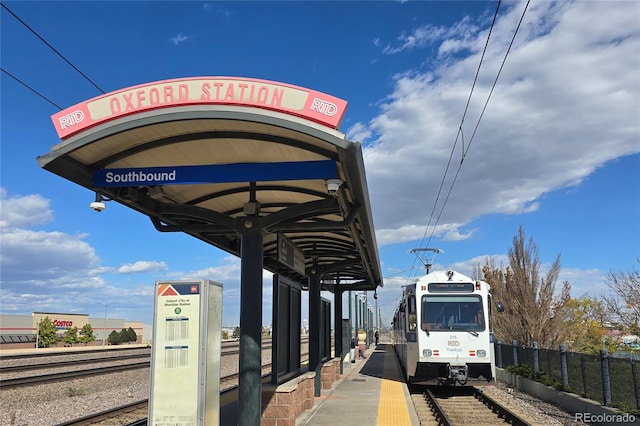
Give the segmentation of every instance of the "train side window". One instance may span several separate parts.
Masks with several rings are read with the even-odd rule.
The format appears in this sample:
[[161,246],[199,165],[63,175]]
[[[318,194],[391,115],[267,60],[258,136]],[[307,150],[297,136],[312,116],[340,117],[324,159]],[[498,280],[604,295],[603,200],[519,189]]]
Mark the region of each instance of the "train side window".
[[415,295],[413,295],[408,298],[407,314],[408,324],[407,322],[408,330],[412,332],[416,331],[417,325],[417,319],[416,304]]

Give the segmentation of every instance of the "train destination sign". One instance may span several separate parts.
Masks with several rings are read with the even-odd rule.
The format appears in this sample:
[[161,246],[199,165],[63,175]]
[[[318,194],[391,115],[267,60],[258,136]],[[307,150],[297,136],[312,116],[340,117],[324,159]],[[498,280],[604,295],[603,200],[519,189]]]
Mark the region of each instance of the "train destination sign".
[[216,165],[206,165],[136,168],[100,169],[93,171],[93,186],[98,187],[116,187],[179,184],[222,183],[256,181],[275,181],[336,178],[336,164],[334,160],[264,163],[243,163]]
[[475,288],[474,283],[445,283],[428,283],[428,291],[433,293],[444,292],[474,292]]
[[119,90],[82,102],[53,115],[52,119],[59,137],[63,139],[94,126],[120,117],[155,109],[189,105],[229,105],[255,107],[294,115],[337,129],[347,108],[347,101],[317,91],[283,83],[257,79],[234,77],[194,77],[168,80],[148,83]]

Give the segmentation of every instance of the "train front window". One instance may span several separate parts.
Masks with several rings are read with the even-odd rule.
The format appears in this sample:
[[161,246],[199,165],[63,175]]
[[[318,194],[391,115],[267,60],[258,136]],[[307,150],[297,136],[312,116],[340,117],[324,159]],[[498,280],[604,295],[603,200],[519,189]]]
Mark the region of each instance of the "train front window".
[[442,330],[451,330],[480,331],[485,330],[484,314],[482,300],[479,296],[470,295],[464,296],[422,295],[421,324],[421,329],[428,332]]

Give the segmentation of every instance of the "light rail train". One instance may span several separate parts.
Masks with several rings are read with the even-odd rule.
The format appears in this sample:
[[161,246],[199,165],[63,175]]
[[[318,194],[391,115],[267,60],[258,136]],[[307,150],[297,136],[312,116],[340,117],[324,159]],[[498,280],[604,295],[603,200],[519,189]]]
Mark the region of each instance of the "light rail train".
[[[394,345],[405,375],[407,382],[448,385],[480,384],[490,382],[495,379],[495,359],[491,317],[493,303],[489,284],[483,281],[474,280],[454,270],[430,272],[420,278],[417,283],[406,286],[393,318]],[[495,310],[503,311],[502,304],[498,303]]]

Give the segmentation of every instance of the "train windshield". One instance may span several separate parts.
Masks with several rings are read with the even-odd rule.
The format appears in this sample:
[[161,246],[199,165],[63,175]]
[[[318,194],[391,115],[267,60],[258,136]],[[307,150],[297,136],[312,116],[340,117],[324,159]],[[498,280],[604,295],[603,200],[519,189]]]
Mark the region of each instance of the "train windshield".
[[442,331],[450,330],[481,331],[485,330],[484,310],[481,297],[476,295],[455,296],[435,295],[422,295],[421,318],[421,326],[422,330],[429,332],[441,330]]

